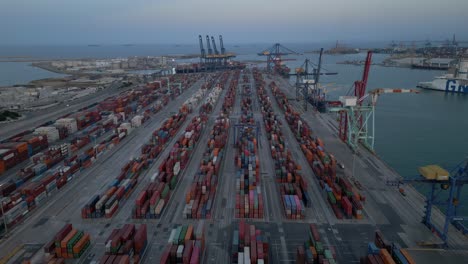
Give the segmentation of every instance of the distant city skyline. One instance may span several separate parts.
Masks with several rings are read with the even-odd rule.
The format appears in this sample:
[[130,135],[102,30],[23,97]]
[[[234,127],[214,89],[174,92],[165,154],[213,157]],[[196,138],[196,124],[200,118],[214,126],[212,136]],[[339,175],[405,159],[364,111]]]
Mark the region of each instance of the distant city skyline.
[[458,40],[468,40],[468,32],[465,28],[468,23],[468,0],[449,0],[445,1],[429,0],[365,0],[355,1],[335,0],[323,1],[301,0],[286,1],[272,0],[242,0],[225,2],[210,0],[191,1],[187,0],[98,0],[65,1],[61,0],[16,0],[0,3],[0,34],[2,38],[0,45],[103,44],[191,44],[196,43],[198,35],[223,35],[229,44],[285,42],[298,42],[303,43],[340,41],[345,43],[366,42],[426,40],[440,40],[451,39],[455,33]]

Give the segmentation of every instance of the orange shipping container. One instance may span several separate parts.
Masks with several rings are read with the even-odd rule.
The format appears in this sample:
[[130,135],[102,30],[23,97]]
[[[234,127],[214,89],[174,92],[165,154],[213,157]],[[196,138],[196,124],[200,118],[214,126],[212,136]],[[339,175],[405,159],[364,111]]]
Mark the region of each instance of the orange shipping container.
[[384,264],[396,264],[389,253],[386,249],[381,249],[380,251],[380,255],[382,258],[384,262]]
[[186,242],[192,239],[193,233],[193,225],[189,225],[187,231],[186,230],[186,235],[184,241]]
[[416,264],[416,263],[410,255],[406,249],[400,249],[400,251],[402,254],[406,259],[409,263],[410,264]]
[[21,143],[17,145],[16,148],[19,153],[26,151],[28,151],[28,144],[26,143]]
[[72,230],[61,242],[61,246],[62,248],[66,248],[68,243],[71,238],[76,235],[77,231],[76,229],[72,229]]
[[90,239],[90,236],[87,232],[75,245],[73,248],[73,253],[80,253],[80,252],[86,244]]

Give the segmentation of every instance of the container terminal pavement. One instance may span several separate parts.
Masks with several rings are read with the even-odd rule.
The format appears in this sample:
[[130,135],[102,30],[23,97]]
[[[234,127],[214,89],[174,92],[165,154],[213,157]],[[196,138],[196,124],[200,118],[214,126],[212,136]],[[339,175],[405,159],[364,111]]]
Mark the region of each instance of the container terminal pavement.
[[[408,189],[406,197],[385,185],[384,176],[400,177],[378,158],[364,151],[355,156],[355,177],[350,177],[353,159],[352,151],[337,138],[337,122],[327,115],[302,111],[300,105],[293,99],[294,93],[285,79],[254,68],[205,74],[177,74],[171,82],[183,84],[169,96],[162,89],[166,84],[164,79],[104,101],[85,111],[95,113],[84,118],[73,135],[64,136],[48,146],[70,146],[65,149],[42,149],[43,156],[59,153],[67,156],[51,165],[49,159],[35,157],[35,163],[48,162],[44,172],[32,176],[12,191],[6,193],[2,188],[4,216],[8,216],[8,229],[0,243],[1,263],[119,263],[431,263],[466,263],[468,239],[451,226],[448,249],[433,249],[427,247],[441,240],[421,223],[425,199],[413,189]],[[70,147],[78,142],[68,139],[85,136],[92,139],[78,147]],[[20,176],[7,170],[3,176],[16,183]],[[437,224],[442,223],[444,215],[436,210],[434,219]],[[122,107],[122,98],[136,103],[135,107]],[[345,169],[337,168],[337,162],[345,164]]]

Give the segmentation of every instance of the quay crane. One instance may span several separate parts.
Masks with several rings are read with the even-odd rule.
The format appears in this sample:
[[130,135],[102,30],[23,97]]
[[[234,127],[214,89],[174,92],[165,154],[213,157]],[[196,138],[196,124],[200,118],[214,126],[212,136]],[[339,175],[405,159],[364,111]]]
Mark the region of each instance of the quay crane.
[[237,56],[233,53],[227,52],[224,46],[223,39],[221,35],[219,35],[220,47],[220,52],[217,48],[215,40],[213,36],[206,35],[206,45],[207,49],[204,48],[202,35],[199,35],[200,57],[200,63],[205,71],[208,70],[216,70],[216,69],[228,67],[229,60]]
[[325,93],[324,86],[320,86],[319,79],[320,75],[335,75],[339,73],[335,72],[322,72],[322,65],[323,47],[320,51],[320,53],[317,65],[314,65],[307,57],[301,67],[295,69],[295,73],[289,74],[292,76],[296,76],[296,101],[303,101],[303,105],[304,111],[307,111],[307,104],[310,103],[315,107],[321,112],[324,112],[326,108]]
[[271,47],[262,51],[262,52],[258,53],[259,56],[267,56],[267,72],[273,72],[277,73],[285,77],[289,77],[289,73],[290,69],[282,64],[283,61],[292,60],[296,59],[283,59],[282,56],[292,55],[292,54],[296,55],[300,55],[300,54],[292,50],[285,47],[278,43],[276,43]]
[[[356,150],[359,143],[360,143],[365,147],[372,152],[374,152],[375,134],[375,109],[378,98],[381,94],[398,93],[419,93],[419,91],[414,89],[394,89],[378,88],[359,98],[355,96],[340,96],[340,100],[343,106],[339,107],[331,107],[327,110],[331,112],[336,112],[340,113],[340,138],[350,146],[354,150]],[[370,98],[368,104],[364,105],[362,103],[368,98]]]
[[[463,186],[468,183],[468,159],[466,159],[458,164],[453,170],[449,172],[442,168],[436,165],[431,165],[419,168],[420,175],[411,179],[393,180],[389,180],[385,183],[390,186],[399,186],[406,183],[418,183],[429,184],[430,188],[426,196],[425,214],[422,221],[428,228],[439,236],[443,242],[444,246],[448,246],[448,233],[449,225],[452,224],[464,234],[468,234],[468,228],[462,223],[468,220],[468,216],[460,215],[460,209],[462,206],[461,191]],[[439,206],[441,210],[445,215],[443,226],[441,227],[435,225],[432,220],[432,210],[434,205]]]
[[[372,53],[370,50],[367,54],[363,75],[361,80],[356,81],[354,84],[354,95],[350,96],[340,96],[341,106],[328,108],[330,112],[335,112],[339,113],[339,135],[340,139],[347,143],[353,150],[356,150],[359,143],[361,143],[372,152],[374,152],[375,132],[375,108],[378,98],[381,94],[396,93],[419,93],[419,90],[409,89],[383,89],[383,88],[372,90],[366,94],[366,90],[371,62]],[[362,104],[369,98],[366,104]]]

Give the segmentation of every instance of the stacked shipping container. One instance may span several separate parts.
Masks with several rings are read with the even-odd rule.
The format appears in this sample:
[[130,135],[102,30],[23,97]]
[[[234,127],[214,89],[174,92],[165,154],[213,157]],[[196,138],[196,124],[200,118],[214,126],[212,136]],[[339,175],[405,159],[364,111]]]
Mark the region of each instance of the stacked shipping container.
[[264,87],[264,81],[262,76],[258,71],[254,69],[254,75],[257,92],[261,104],[264,123],[271,149],[270,153],[275,163],[275,168],[276,180],[279,184],[280,188],[281,198],[280,198],[285,214],[288,219],[303,219],[305,216],[305,206],[310,206],[310,197],[307,190],[307,183],[300,173],[301,168],[292,158],[291,152],[284,147],[284,139],[281,128],[281,122],[274,113],[271,104],[270,99],[266,94]]
[[[240,120],[240,124],[245,126],[241,128],[237,139],[236,137],[236,146],[237,150],[235,158],[235,163],[237,168],[236,179],[236,201],[235,216],[238,218],[263,218],[263,197],[261,193],[260,182],[260,165],[257,147],[256,128],[253,116],[250,84],[243,84],[243,96],[241,102],[241,106],[242,114]],[[244,74],[244,82],[249,82],[248,76]]]
[[[224,157],[224,147],[227,140],[229,128],[229,119],[222,114],[216,119],[215,124],[210,133],[210,137],[199,168],[193,179],[191,186],[186,195],[186,204],[183,211],[183,218],[211,218],[211,214],[214,204],[214,199],[216,192],[218,179],[220,171],[220,167]],[[200,111],[207,112],[211,112],[214,108],[222,90],[223,84],[226,82],[230,72],[225,72],[221,78],[221,83],[217,85],[205,101]],[[230,106],[225,104],[226,100],[233,102],[233,98],[229,96],[235,96],[235,87],[231,81],[228,94],[223,105]]]
[[266,237],[262,234],[261,230],[257,229],[254,224],[250,225],[245,223],[242,219],[239,224],[239,228],[234,230],[232,240],[232,247],[231,249],[232,255],[231,259],[232,263],[247,264],[263,264],[269,262],[269,244]]
[[141,224],[138,228],[133,224],[126,224],[120,229],[114,229],[106,240],[105,243],[105,255],[100,260],[100,264],[113,263],[123,264],[136,263],[140,263],[141,258],[145,251],[147,246],[147,227],[145,224]]
[[168,242],[168,244],[164,250],[159,263],[164,264],[174,264],[178,263],[189,264],[197,264],[201,263],[202,258],[205,247],[205,231],[204,222],[200,221],[196,226],[190,225],[182,226],[172,229]]
[[[188,114],[187,105],[183,104],[180,108],[178,113],[165,120],[160,128],[154,131],[149,142],[141,146],[141,154],[139,158],[129,162],[123,167],[119,176],[114,180],[106,191],[100,195],[95,195],[82,209],[82,218],[99,218],[104,217],[108,218],[112,217],[137,184],[140,175],[156,157],[157,158],[164,148],[168,141],[173,138],[184,122]],[[195,117],[187,128],[187,131],[178,141],[169,156],[160,168],[166,170],[166,162],[172,163],[177,157],[177,162],[170,164],[172,176],[168,177],[163,173],[158,179],[158,183],[154,182],[149,185],[141,192],[137,198],[135,207],[133,213],[133,218],[154,218],[159,217],[165,204],[170,197],[169,190],[177,181],[177,177],[182,165],[182,169],[184,168],[194,143],[198,139],[201,126],[194,125],[200,120]],[[131,126],[124,129],[132,129]],[[182,150],[182,148],[187,148],[187,150]]]
[[182,134],[174,145],[169,154],[163,161],[159,167],[159,171],[157,175],[153,180],[138,196],[135,202],[135,206],[132,214],[134,218],[160,218],[162,211],[166,206],[171,196],[171,190],[174,190],[178,181],[178,177],[186,167],[194,147],[199,139],[206,118],[197,116],[193,118],[183,134]]
[[320,236],[317,226],[314,224],[310,224],[308,227],[308,240],[302,245],[297,248],[296,253],[296,263],[301,264],[311,264],[315,263],[328,264],[332,264],[336,263],[336,251],[334,247],[330,246],[326,246]]
[[322,141],[320,138],[312,136],[312,132],[309,126],[291,106],[288,101],[285,94],[281,91],[275,83],[271,82],[269,86],[273,93],[279,106],[284,110],[286,120],[301,146],[301,149],[306,157],[309,164],[313,170],[319,181],[320,185],[325,192],[328,201],[338,219],[345,217],[349,218],[354,217],[360,220],[363,216],[362,212],[363,208],[362,203],[366,198],[358,192],[356,190],[347,179],[336,175],[336,161],[333,155],[326,152]]
[[58,259],[76,259],[80,258],[83,254],[89,247],[91,243],[91,239],[89,234],[79,230],[73,228],[71,224],[66,224],[55,236],[53,240],[52,240],[44,246],[44,250],[46,254],[46,262],[52,261],[56,261]]
[[376,264],[380,263],[389,264],[396,264],[394,263],[403,264],[414,264],[415,262],[410,255],[407,250],[402,248],[398,243],[390,243],[385,239],[380,231],[375,231],[375,237],[374,242],[369,242],[368,245],[367,256],[361,257],[360,262],[362,264]]

